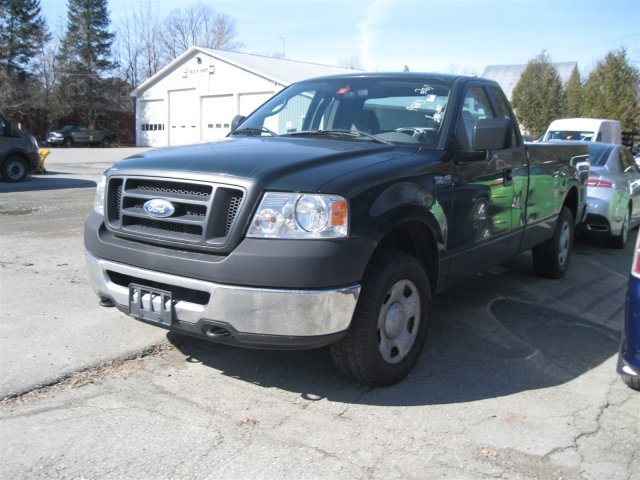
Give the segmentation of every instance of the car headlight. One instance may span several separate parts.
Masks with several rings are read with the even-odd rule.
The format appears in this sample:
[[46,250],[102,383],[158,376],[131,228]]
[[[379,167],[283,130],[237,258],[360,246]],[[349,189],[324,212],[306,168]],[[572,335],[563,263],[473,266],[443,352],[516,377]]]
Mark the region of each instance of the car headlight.
[[104,216],[104,202],[106,181],[106,177],[107,176],[103,175],[97,185],[95,194],[94,203],[94,211],[100,215]]
[[309,239],[346,237],[348,233],[348,207],[347,202],[343,197],[335,195],[290,193],[269,192],[265,193],[252,221],[247,233],[247,237],[264,238],[284,238]]

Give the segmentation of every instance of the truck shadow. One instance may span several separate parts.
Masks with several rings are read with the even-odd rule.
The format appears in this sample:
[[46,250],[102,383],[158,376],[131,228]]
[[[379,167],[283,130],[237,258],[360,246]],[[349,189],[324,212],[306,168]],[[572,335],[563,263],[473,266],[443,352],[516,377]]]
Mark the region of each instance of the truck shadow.
[[64,173],[49,172],[47,175],[30,175],[25,181],[14,183],[0,182],[0,193],[10,193],[31,191],[44,190],[55,190],[81,188],[96,188],[96,181],[73,178],[67,178]]
[[[600,366],[617,353],[623,316],[623,307],[631,260],[637,234],[636,229],[623,250],[605,248],[601,239],[577,237],[570,270],[566,277],[557,281],[539,278],[533,272],[530,253],[523,253],[502,265],[481,273],[436,296],[426,347],[410,375],[396,386],[373,389],[360,385],[341,375],[333,365],[328,348],[305,351],[267,351],[243,349],[217,345],[173,334],[169,337],[183,353],[187,362],[201,362],[217,373],[268,388],[274,387],[296,393],[308,400],[326,399],[337,402],[392,406],[453,404],[504,396],[565,384]],[[611,361],[610,375],[615,376],[615,368]]]
[[[337,402],[392,406],[426,405],[460,403],[509,395],[524,391],[545,388],[569,382],[606,361],[617,352],[619,331],[561,310],[516,299],[495,297],[490,303],[460,302],[460,290],[438,297],[425,350],[408,378],[395,386],[373,389],[359,385],[340,375],[333,366],[328,348],[306,351],[259,351],[220,346],[171,334],[171,338],[189,362],[201,362],[225,375],[268,388],[274,387],[299,394],[304,398],[312,400],[326,399]],[[463,283],[461,291],[483,290],[476,280]]]

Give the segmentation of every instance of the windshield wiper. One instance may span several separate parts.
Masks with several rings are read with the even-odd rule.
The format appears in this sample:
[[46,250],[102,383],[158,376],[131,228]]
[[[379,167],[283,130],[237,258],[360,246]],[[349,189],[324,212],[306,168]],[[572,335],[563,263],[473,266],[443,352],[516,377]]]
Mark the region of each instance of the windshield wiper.
[[267,133],[272,136],[279,136],[277,133],[265,127],[254,128],[252,127],[248,127],[242,128],[237,129],[231,133],[232,135],[242,133],[249,135],[261,134],[262,133]]
[[365,132],[357,130],[337,129],[330,129],[326,130],[311,130],[291,132],[286,135],[297,135],[304,136],[302,135],[315,136],[324,136],[339,135],[348,136],[354,138],[359,138],[364,137],[372,140],[378,143],[382,143],[384,144],[391,145],[391,142],[382,139],[372,134]]

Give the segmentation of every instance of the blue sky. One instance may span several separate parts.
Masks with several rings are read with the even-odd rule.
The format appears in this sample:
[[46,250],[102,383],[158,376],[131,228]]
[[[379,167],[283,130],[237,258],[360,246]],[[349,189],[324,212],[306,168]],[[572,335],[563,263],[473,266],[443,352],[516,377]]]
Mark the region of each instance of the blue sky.
[[[577,61],[582,74],[586,75],[609,50],[625,47],[631,62],[640,69],[640,0],[504,0],[482,1],[456,0],[359,0],[325,1],[301,0],[267,1],[218,0],[210,3],[217,11],[230,16],[236,20],[237,40],[243,43],[243,53],[270,54],[284,50],[287,58],[336,66],[342,59],[357,55],[364,69],[382,71],[399,71],[406,65],[413,71],[428,71],[481,74],[486,65],[525,63],[545,49],[554,62]],[[109,0],[113,27],[133,9],[150,2],[157,6],[162,17],[172,10],[195,2],[172,0]],[[66,19],[66,0],[41,0],[43,11],[51,27]]]

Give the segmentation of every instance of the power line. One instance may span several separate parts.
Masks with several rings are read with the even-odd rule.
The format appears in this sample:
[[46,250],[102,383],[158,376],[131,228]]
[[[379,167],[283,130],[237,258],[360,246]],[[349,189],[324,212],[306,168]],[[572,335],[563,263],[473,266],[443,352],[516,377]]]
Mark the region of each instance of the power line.
[[615,39],[586,46],[581,47],[576,49],[569,50],[557,53],[559,55],[576,52],[579,51],[584,50],[595,47],[619,41],[638,36],[640,36],[640,32],[635,34],[629,35]]

